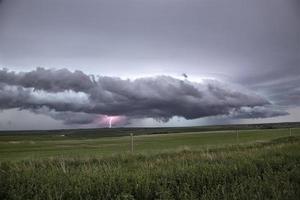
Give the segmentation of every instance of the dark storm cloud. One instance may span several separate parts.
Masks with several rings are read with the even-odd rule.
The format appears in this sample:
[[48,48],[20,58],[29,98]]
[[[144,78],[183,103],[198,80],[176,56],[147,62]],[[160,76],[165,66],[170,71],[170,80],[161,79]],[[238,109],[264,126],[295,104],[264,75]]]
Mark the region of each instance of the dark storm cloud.
[[256,118],[267,118],[279,116],[289,115],[289,113],[281,109],[275,108],[277,107],[268,106],[264,107],[260,106],[255,106],[257,107],[243,107],[236,109],[232,110],[230,114],[229,113],[229,118],[243,119]]
[[24,89],[20,87],[16,87],[12,90],[8,90],[8,86],[0,82],[0,109],[6,109],[18,107],[23,107],[26,103],[27,105],[27,101],[30,97],[30,93],[28,90],[24,90]]
[[39,91],[35,93],[34,88],[24,88],[20,86],[12,86],[3,84],[0,79],[0,108],[3,109],[17,108],[24,109],[37,109],[43,106],[53,109],[57,111],[72,111],[79,112],[82,110],[88,110],[91,106],[87,104],[88,102],[85,97],[85,96],[80,93],[76,93],[68,92],[52,94]]
[[93,86],[93,77],[87,75],[80,71],[71,72],[67,69],[53,70],[41,68],[37,68],[36,70],[26,73],[20,73],[10,72],[4,69],[0,71],[0,81],[10,85],[17,85],[22,86],[28,88],[33,88],[37,90],[43,90],[51,92],[57,92],[67,90],[72,90],[77,92],[80,91],[85,91],[89,89]]
[[[166,121],[175,116],[179,116],[188,119],[193,119],[210,116],[223,115],[230,115],[232,111],[241,112],[244,117],[244,107],[253,112],[247,117],[263,117],[287,114],[276,112],[269,114],[265,114],[257,112],[257,107],[262,107],[270,104],[267,100],[247,90],[242,91],[237,88],[227,86],[223,83],[213,80],[205,80],[201,83],[197,83],[173,78],[168,76],[159,76],[155,77],[141,78],[134,80],[125,80],[114,77],[99,77],[95,80],[94,76],[89,76],[80,71],[72,72],[66,69],[58,69],[60,70],[38,68],[34,71],[17,73],[6,70],[0,70],[0,105],[1,109],[15,108],[35,110],[48,115],[55,119],[64,120],[66,124],[77,123],[91,123],[95,117],[95,114],[104,115],[123,115],[132,118],[144,118],[148,117]],[[45,110],[40,111],[41,108],[48,108]]]

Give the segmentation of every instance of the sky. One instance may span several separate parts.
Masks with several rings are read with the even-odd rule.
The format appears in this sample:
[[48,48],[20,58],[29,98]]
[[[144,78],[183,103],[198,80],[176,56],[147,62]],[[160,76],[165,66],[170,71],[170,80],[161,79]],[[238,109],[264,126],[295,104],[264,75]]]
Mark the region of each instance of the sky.
[[300,121],[300,1],[296,0],[158,0],[47,0],[0,0],[0,130],[84,128],[107,127],[112,121],[112,127],[143,126],[190,126],[220,124],[284,122],[289,121]]

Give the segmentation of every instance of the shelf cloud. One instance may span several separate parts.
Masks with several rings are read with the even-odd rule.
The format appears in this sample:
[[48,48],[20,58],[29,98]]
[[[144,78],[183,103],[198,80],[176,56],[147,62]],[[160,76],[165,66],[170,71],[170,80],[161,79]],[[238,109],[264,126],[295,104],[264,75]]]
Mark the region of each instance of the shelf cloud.
[[[253,0],[249,1],[233,0],[220,1],[206,0],[125,0],[71,0],[53,0],[49,1],[33,0],[0,0],[0,69],[7,68],[9,70],[0,70],[0,111],[0,130],[30,129],[89,128],[101,126],[101,121],[111,121],[106,117],[113,116],[127,126],[192,126],[235,123],[258,123],[299,121],[300,111],[300,25],[300,0]],[[38,118],[42,123],[36,124]]]
[[270,109],[271,103],[266,99],[244,88],[234,86],[215,80],[205,79],[200,82],[193,82],[186,79],[182,80],[169,76],[160,76],[139,78],[134,80],[103,76],[88,75],[81,71],[70,71],[67,69],[52,69],[39,68],[28,72],[18,72],[10,71],[6,69],[0,70],[0,109],[7,109],[16,108],[29,110],[36,113],[47,115],[57,120],[61,120],[66,124],[87,124],[92,123],[100,116],[125,116],[128,120],[139,118],[151,118],[165,122],[175,116],[187,119],[194,119],[212,116],[226,116],[240,118],[263,118],[283,115],[287,115],[287,112],[274,109]]

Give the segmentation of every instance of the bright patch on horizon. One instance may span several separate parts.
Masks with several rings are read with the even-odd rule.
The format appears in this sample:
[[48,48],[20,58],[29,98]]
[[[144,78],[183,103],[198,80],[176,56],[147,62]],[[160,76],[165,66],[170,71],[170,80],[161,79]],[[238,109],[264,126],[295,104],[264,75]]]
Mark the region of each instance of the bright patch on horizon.
[[115,116],[101,115],[99,121],[100,125],[108,128],[112,128],[112,127],[124,124],[126,121],[126,117],[124,116]]

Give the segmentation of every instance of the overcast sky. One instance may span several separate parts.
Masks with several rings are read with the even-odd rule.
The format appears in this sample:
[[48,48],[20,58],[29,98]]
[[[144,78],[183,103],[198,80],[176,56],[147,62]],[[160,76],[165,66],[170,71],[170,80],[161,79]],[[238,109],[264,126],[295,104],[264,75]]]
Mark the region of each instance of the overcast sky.
[[300,121],[300,0],[294,0],[115,0],[0,0],[0,68],[7,68],[0,70],[0,129],[41,129],[102,127],[107,125],[108,117],[113,115],[113,126],[181,126],[235,123],[254,123],[292,121]]

